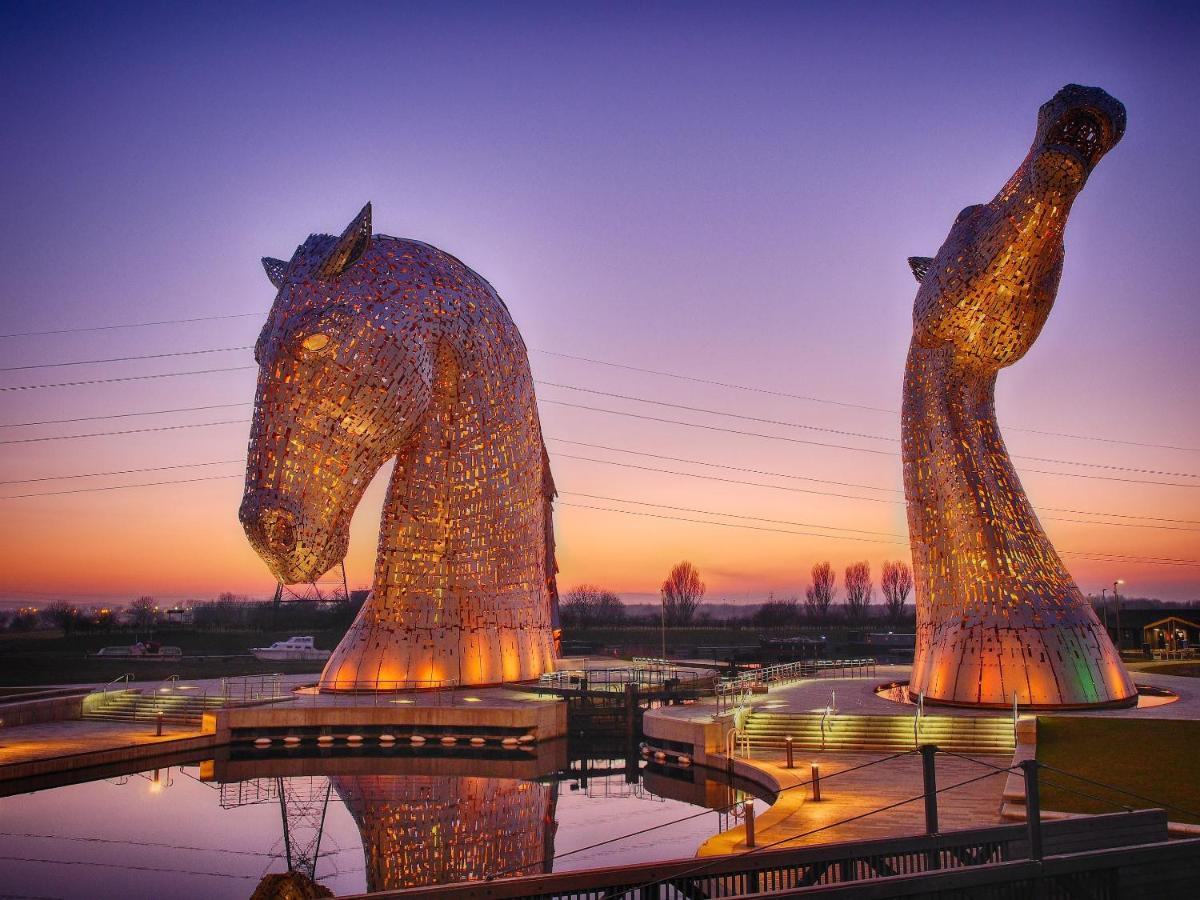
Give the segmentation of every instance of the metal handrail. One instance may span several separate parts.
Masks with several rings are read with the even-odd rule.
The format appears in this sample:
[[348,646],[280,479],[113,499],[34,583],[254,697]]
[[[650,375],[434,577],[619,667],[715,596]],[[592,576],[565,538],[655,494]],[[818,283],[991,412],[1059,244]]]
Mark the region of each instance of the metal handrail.
[[919,734],[920,730],[920,725],[924,715],[924,693],[922,690],[918,695],[914,717],[914,747],[920,747],[920,742]]
[[[458,678],[436,679],[382,680],[339,680],[334,682],[336,689],[319,689],[293,693],[296,703],[328,704],[331,698],[337,698],[337,705],[354,706],[379,706],[387,704],[418,703],[417,698],[432,701],[430,706],[457,705],[460,683]],[[464,698],[469,702],[475,698]]]
[[103,695],[104,701],[107,701],[107,696],[110,691],[111,686],[121,682],[130,684],[135,677],[134,673],[124,673],[111,680],[102,687],[90,693]]

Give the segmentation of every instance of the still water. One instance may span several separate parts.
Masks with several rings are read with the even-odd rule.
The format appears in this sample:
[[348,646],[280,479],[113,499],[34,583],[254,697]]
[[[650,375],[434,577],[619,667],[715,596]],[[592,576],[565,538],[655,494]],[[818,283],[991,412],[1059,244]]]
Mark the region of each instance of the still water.
[[482,878],[500,873],[531,874],[693,856],[704,839],[739,822],[719,808],[746,796],[744,783],[728,786],[704,769],[664,769],[633,759],[568,760],[564,749],[542,749],[533,757],[350,756],[331,754],[309,758],[248,752],[13,795],[0,799],[0,896],[75,898],[248,898],[265,874],[293,869],[310,874],[337,895]]

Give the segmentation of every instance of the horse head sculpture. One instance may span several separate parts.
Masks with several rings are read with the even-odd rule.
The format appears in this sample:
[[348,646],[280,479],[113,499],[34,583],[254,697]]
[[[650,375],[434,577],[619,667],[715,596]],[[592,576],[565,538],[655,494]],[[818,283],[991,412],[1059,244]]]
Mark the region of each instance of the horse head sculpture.
[[278,293],[255,349],[259,375],[240,518],[252,545],[281,583],[312,581],[345,558],[350,519],[370,480],[390,460],[396,460],[383,513],[373,592],[321,675],[321,690],[382,690],[452,683],[489,684],[534,678],[553,666],[554,571],[552,516],[553,485],[542,440],[526,349],[507,309],[490,285],[457,259],[427,244],[372,234],[369,203],[339,237],[312,234],[287,262],[267,257],[262,264]]
[[1101,89],[1067,85],[1040,109],[1035,137],[1028,155],[992,201],[962,210],[936,257],[909,259],[920,286],[914,303],[913,334],[905,374],[902,431],[905,489],[916,586],[917,644],[910,690],[932,702],[993,706],[1061,707],[1130,704],[1137,695],[1114,647],[1046,536],[1014,470],[996,420],[993,391],[999,370],[1018,361],[1036,341],[1054,303],[1064,260],[1063,233],[1072,204],[1100,159],[1120,140],[1125,128],[1125,109]]

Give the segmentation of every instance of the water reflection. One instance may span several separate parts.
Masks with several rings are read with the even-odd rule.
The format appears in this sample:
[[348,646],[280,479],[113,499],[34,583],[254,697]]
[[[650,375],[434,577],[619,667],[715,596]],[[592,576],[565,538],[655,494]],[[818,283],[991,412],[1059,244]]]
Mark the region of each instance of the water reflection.
[[481,879],[501,872],[509,876],[541,874],[550,871],[554,850],[556,792],[551,784],[487,777],[459,777],[370,775],[333,777],[334,787],[358,826],[362,838],[368,891],[379,891]]
[[480,758],[464,751],[423,753],[364,749],[358,753],[263,752],[247,748],[219,751],[216,760],[175,759],[155,772],[111,771],[107,779],[83,782],[84,773],[64,773],[0,791],[0,833],[7,846],[0,863],[0,882],[7,893],[69,898],[184,897],[241,900],[289,871],[311,878],[337,894],[417,887],[505,874],[524,875],[692,856],[703,840],[734,823],[719,813],[696,817],[697,807],[722,808],[735,796],[727,785],[705,779],[705,769],[667,770],[625,758],[573,759],[561,747]]

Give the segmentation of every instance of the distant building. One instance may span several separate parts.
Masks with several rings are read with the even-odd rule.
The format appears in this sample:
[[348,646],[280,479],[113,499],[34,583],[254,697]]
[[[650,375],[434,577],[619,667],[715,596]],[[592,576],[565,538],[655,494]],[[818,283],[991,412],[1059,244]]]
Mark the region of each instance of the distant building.
[[166,610],[165,615],[165,620],[167,624],[183,625],[191,625],[194,621],[194,613],[191,607],[185,607],[180,605],[176,605]]

